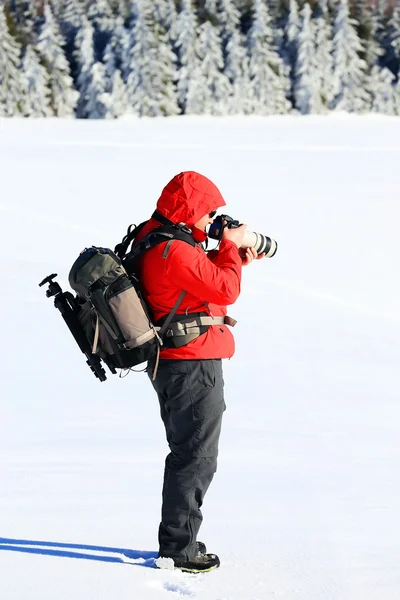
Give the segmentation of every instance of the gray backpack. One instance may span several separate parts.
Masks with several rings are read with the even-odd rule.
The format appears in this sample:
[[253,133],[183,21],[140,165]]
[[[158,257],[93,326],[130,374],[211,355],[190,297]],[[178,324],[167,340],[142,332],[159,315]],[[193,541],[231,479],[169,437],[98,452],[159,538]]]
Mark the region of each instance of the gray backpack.
[[[70,287],[76,292],[80,308],[77,316],[80,324],[92,348],[92,353],[98,355],[114,373],[116,368],[128,369],[149,360],[156,355],[163,344],[162,336],[169,323],[168,318],[161,327],[154,326],[150,315],[139,289],[137,280],[133,275],[129,276],[117,255],[110,249],[93,246],[84,250],[72,266],[69,276]],[[169,316],[172,319],[186,292],[182,292]]]

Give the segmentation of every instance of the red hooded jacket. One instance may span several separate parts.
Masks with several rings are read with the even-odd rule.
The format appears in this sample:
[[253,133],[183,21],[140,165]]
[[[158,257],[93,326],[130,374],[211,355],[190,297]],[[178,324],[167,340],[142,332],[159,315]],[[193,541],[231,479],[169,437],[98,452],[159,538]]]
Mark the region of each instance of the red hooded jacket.
[[[200,245],[193,247],[183,241],[175,240],[171,245],[166,258],[162,256],[168,242],[162,243],[146,252],[140,259],[140,280],[141,290],[156,322],[170,312],[181,292],[185,290],[186,294],[176,314],[204,312],[217,316],[227,315],[226,305],[234,304],[239,295],[240,289],[242,262],[237,247],[233,242],[223,239],[220,244],[219,250],[206,253]],[[192,231],[193,237],[198,241],[204,241],[208,235],[193,225],[209,212],[225,205],[224,199],[216,186],[206,177],[190,170],[175,176],[163,190],[157,204],[157,211],[165,217],[175,223],[185,223]],[[188,344],[179,348],[166,348],[161,350],[160,359],[202,359],[231,358],[235,349],[233,335],[226,325],[213,325],[203,334]],[[138,241],[161,224],[152,217],[136,238]]]

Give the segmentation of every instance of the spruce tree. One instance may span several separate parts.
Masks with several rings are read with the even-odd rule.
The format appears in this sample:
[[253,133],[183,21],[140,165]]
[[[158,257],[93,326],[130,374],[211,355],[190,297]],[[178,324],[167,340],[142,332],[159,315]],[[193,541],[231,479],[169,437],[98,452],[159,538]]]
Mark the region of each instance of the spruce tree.
[[393,85],[394,75],[386,68],[381,68],[378,66],[374,66],[371,71],[370,78],[373,83],[373,94],[371,106],[371,111],[374,112],[389,115],[394,115],[397,113],[396,106],[396,91]]
[[4,6],[0,6],[0,116],[12,117],[22,114],[24,96],[26,92],[25,81],[20,69],[20,63],[21,49],[19,45],[9,32],[4,10]]
[[217,29],[212,25],[210,21],[207,21],[199,27],[199,35],[196,46],[196,52],[200,62],[199,63],[196,73],[192,76],[196,77],[198,86],[201,90],[201,95],[197,97],[193,104],[193,97],[187,102],[186,111],[187,114],[207,114],[222,115],[227,113],[229,103],[229,99],[232,93],[232,89],[228,78],[223,72],[224,65],[222,56],[221,41],[218,35]]
[[93,37],[94,33],[93,27],[90,21],[85,16],[82,25],[77,34],[75,40],[75,46],[74,55],[77,65],[77,88],[80,94],[76,110],[77,118],[86,118],[88,114],[87,104],[88,100],[88,90],[92,83],[92,69],[95,62]]
[[114,24],[114,19],[112,11],[109,4],[108,0],[93,0],[89,5],[87,12],[87,16],[93,25],[99,32],[103,32],[107,33],[112,31]]
[[32,117],[48,117],[52,115],[50,104],[51,95],[49,85],[50,78],[48,72],[40,63],[37,54],[29,44],[25,49],[22,64],[22,69],[26,82],[26,94],[24,95],[23,108],[25,116]]
[[222,50],[225,63],[224,72],[228,78],[231,85],[231,92],[228,104],[227,110],[229,114],[246,114],[250,112],[249,89],[249,61],[245,44],[245,37],[241,31],[240,22],[240,13],[233,0],[217,0],[215,6],[215,16],[218,26],[222,43]]
[[251,90],[249,74],[249,58],[244,43],[244,39],[240,31],[236,29],[229,38],[226,48],[226,59],[225,72],[228,77],[232,87],[232,92],[228,101],[228,114],[251,114]]
[[13,17],[15,21],[18,32],[22,39],[24,44],[35,43],[36,39],[38,16],[38,6],[35,0],[13,0]]
[[181,8],[177,18],[177,29],[178,35],[176,43],[176,47],[179,61],[178,68],[177,94],[179,106],[185,114],[189,96],[191,104],[196,97],[197,90],[201,91],[198,83],[196,77],[200,67],[200,60],[196,53],[197,31],[197,19],[193,9],[191,0],[181,0]]
[[72,117],[79,95],[73,88],[73,83],[70,73],[70,69],[63,50],[64,41],[52,14],[50,7],[47,3],[44,8],[44,19],[36,48],[50,76],[49,84],[51,92],[51,105],[56,116],[63,117]]
[[115,26],[113,32],[104,52],[103,61],[106,67],[107,78],[110,82],[113,77],[116,69],[120,70],[123,78],[126,80],[131,72],[130,59],[130,35],[128,30],[127,30],[121,17],[116,17]]
[[253,20],[248,35],[248,44],[250,60],[249,68],[250,76],[250,89],[253,112],[260,115],[277,114],[286,114],[290,109],[290,103],[286,100],[286,95],[290,86],[288,75],[281,58],[273,45],[274,36],[271,26],[271,20],[266,6],[262,0],[253,0]]
[[317,77],[320,83],[320,92],[322,104],[326,111],[333,99],[332,76],[333,69],[332,44],[332,28],[327,0],[320,0],[319,5],[319,11],[315,20],[315,61],[317,72]]
[[92,66],[90,82],[86,92],[86,111],[88,119],[104,119],[106,115],[110,102],[110,96],[106,92],[105,69],[104,64],[97,62]]
[[340,0],[334,24],[333,55],[333,88],[334,98],[331,104],[331,108],[342,111],[359,113],[368,111],[370,97],[366,90],[367,64],[360,56],[364,49],[363,44],[356,32],[357,22],[350,17],[348,0]]
[[129,104],[125,86],[119,69],[116,69],[111,80],[111,86],[109,89],[109,99],[105,116],[107,119],[117,118],[129,113]]
[[396,76],[398,78],[400,67],[400,7],[396,6],[394,9],[388,24],[387,53],[385,58],[385,62]]
[[321,82],[316,61],[315,44],[315,25],[311,20],[311,10],[310,5],[306,3],[300,13],[301,19],[301,26],[297,42],[297,55],[295,67],[295,74],[294,93],[295,105],[302,114],[321,113],[323,110],[323,106],[321,94]]
[[60,21],[66,25],[71,27],[75,29],[79,28],[82,24],[84,16],[84,6],[81,0],[63,0],[60,15]]
[[295,76],[294,73],[297,59],[298,45],[298,38],[301,27],[301,22],[297,0],[289,0],[289,9],[283,31],[283,39],[280,44],[282,47],[282,55],[288,71],[290,84],[289,95],[292,103],[294,104],[294,93],[292,88]]
[[147,0],[142,0],[135,6],[134,23],[131,34],[131,41],[128,56],[130,72],[126,81],[129,103],[134,113],[140,116],[160,116],[175,115],[179,112],[175,85],[176,73],[176,58],[168,44],[165,36],[160,25],[154,18],[151,3]]

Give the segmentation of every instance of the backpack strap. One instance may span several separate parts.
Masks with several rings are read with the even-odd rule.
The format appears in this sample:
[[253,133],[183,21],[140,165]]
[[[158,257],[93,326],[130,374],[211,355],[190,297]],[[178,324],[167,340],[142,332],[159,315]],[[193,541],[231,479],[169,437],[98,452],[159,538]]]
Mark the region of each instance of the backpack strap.
[[141,230],[149,221],[141,222],[138,226],[131,224],[128,228],[127,233],[124,237],[122,241],[115,247],[114,252],[122,261],[125,256],[127,251],[130,244],[137,236]]

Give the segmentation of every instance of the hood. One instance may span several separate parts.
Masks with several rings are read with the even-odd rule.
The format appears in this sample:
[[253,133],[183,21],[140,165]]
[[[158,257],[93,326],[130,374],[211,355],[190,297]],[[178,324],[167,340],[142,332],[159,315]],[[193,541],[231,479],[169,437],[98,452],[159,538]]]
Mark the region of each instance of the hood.
[[201,218],[208,213],[226,204],[219,190],[215,184],[205,176],[193,171],[187,171],[176,175],[166,186],[163,190],[157,204],[157,210],[165,217],[175,223],[179,223],[183,222],[191,228]]

